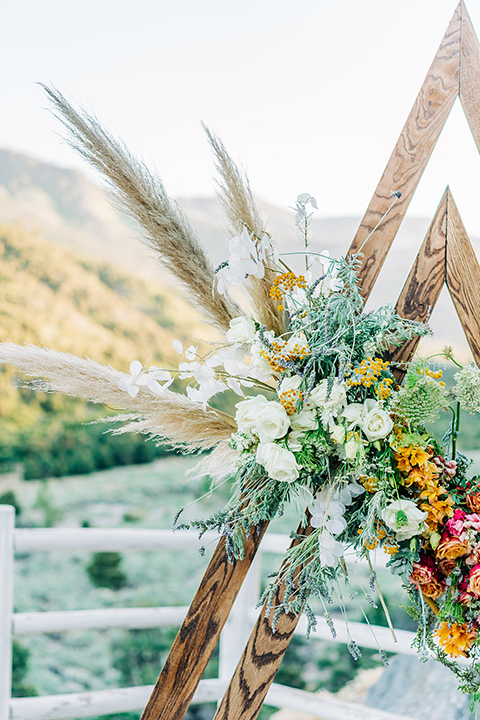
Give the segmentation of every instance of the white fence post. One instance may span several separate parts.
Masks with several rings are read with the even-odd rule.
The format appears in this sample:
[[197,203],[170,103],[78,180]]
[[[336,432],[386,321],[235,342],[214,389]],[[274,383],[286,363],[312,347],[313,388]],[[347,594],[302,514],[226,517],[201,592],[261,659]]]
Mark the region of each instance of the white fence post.
[[8,505],[0,505],[0,720],[8,720],[11,695],[12,657],[12,624],[13,602],[14,553],[13,537],[15,521],[15,511],[13,507]]
[[249,570],[226,622],[220,638],[219,661],[219,680],[229,680],[234,672],[244,648],[250,636],[254,623],[251,612],[258,602],[260,594],[261,582],[261,550],[259,549],[256,557]]

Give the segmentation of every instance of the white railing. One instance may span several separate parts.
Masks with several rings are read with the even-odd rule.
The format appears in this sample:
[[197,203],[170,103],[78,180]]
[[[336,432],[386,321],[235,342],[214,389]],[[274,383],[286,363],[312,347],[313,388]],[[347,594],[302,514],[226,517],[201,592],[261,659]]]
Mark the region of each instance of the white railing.
[[[28,698],[11,698],[12,639],[14,635],[114,628],[130,629],[180,626],[187,612],[187,607],[97,609],[81,611],[13,613],[13,577],[15,553],[29,553],[41,551],[130,551],[193,550],[200,546],[196,531],[173,532],[166,530],[121,529],[14,529],[14,508],[0,504],[0,720],[66,720],[70,718],[84,718],[123,712],[141,712],[147,702],[153,688],[148,686]],[[219,679],[202,680],[194,697],[193,703],[217,701],[221,699],[259,612],[254,609],[260,593],[261,552],[283,553],[289,542],[288,537],[271,533],[265,536],[231,612],[220,638]],[[287,687],[273,683],[265,703],[280,708],[289,708],[319,716],[324,720],[403,720],[400,716]],[[362,623],[349,623],[349,630],[360,646],[378,648],[377,642],[384,650],[416,655],[410,646],[415,634],[400,630],[396,631],[398,642],[394,643],[388,628],[374,626],[370,628]],[[317,631],[311,638],[334,641],[323,617],[318,617]],[[348,643],[346,624],[339,618],[335,618],[336,642]],[[302,617],[294,632],[305,634],[306,620]],[[202,538],[203,544],[218,537],[212,533]]]

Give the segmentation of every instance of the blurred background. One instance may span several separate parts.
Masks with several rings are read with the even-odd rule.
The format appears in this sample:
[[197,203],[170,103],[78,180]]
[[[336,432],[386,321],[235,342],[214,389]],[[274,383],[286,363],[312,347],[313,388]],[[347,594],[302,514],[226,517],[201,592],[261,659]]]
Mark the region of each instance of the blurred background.
[[[126,371],[133,358],[170,366],[178,359],[171,341],[211,337],[139,241],[133,223],[112,206],[100,181],[62,139],[61,123],[49,112],[40,83],[50,84],[92,113],[161,175],[169,193],[179,201],[216,264],[226,257],[227,226],[214,197],[213,165],[201,120],[221,137],[233,158],[245,167],[269,230],[284,251],[297,242],[291,207],[301,191],[316,196],[319,208],[312,223],[312,246],[338,256],[347,251],[456,6],[452,0],[404,0],[397,4],[376,0],[244,0],[240,3],[216,0],[169,2],[162,0],[85,0],[80,6],[54,0],[26,0],[2,8],[0,162],[0,340],[33,343],[92,357]],[[81,402],[22,389],[12,368],[0,370],[0,501],[17,505],[17,522],[26,526],[118,526],[169,527],[176,508],[202,493],[202,484],[177,480],[191,463],[139,438],[105,435],[105,425],[87,424],[106,411]],[[156,634],[77,635],[26,639],[16,646],[16,694],[67,692],[155,680],[159,655],[167,651],[172,637],[160,630]],[[41,562],[26,557],[18,559],[17,610],[59,609],[57,577],[71,577],[71,596],[61,595],[68,608],[91,607],[132,604],[189,604],[204,563],[193,557],[189,585],[164,584],[166,567],[157,565],[154,579],[146,560],[78,557]],[[480,158],[457,100],[379,278],[370,304],[394,303],[445,188],[449,184],[475,248],[480,251]],[[312,654],[299,640],[285,666],[299,687],[337,689],[356,673],[348,652],[324,644]],[[444,291],[431,321],[437,337],[425,350],[453,343],[461,360],[470,355],[452,305]],[[466,423],[463,449],[478,448],[479,427]],[[191,511],[200,518],[223,504],[222,494]],[[473,25],[480,29],[480,6],[470,2]],[[292,516],[279,528],[287,531],[296,520]],[[106,587],[98,577],[114,577]]]

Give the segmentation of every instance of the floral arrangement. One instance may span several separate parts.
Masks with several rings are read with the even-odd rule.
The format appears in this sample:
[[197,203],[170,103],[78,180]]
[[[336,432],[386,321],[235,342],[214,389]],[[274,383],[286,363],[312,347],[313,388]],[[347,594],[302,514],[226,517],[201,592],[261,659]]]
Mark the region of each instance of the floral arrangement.
[[[231,477],[232,495],[226,507],[211,518],[193,523],[202,532],[215,527],[224,537],[229,558],[242,558],[245,539],[294,501],[301,507],[299,528],[280,568],[263,594],[275,623],[281,612],[306,612],[313,627],[316,619],[307,601],[311,594],[323,603],[328,624],[336,632],[327,607],[343,582],[349,594],[348,554],[367,559],[371,569],[371,588],[379,588],[369,555],[380,548],[387,553],[389,569],[403,577],[418,624],[417,648],[421,657],[434,655],[459,675],[462,688],[480,698],[480,480],[467,476],[469,461],[456,450],[461,410],[480,412],[480,370],[473,364],[458,368],[453,389],[446,388],[441,373],[424,360],[413,360],[407,368],[389,364],[391,349],[429,331],[426,326],[400,318],[390,306],[366,313],[356,279],[362,255],[337,260],[309,248],[309,223],[317,201],[309,194],[299,195],[295,205],[295,222],[301,246],[281,255],[259,216],[246,178],[231,159],[220,141],[207,130],[220,175],[220,197],[232,227],[228,259],[213,269],[183,214],[168,197],[160,180],[85,112],[75,110],[58,91],[46,90],[68,131],[71,144],[106,177],[121,204],[140,224],[144,239],[185,290],[186,296],[223,338],[205,351],[192,344],[185,351],[179,340],[174,345],[181,358],[177,369],[146,367],[138,360],[131,362],[129,374],[57,351],[0,343],[0,362],[14,365],[42,381],[33,381],[37,389],[63,392],[119,408],[120,432],[141,432],[186,451],[211,450],[198,467],[213,478]],[[452,411],[451,430],[441,442],[427,429],[443,409]],[[215,408],[215,396],[230,390],[238,396],[235,418]],[[299,255],[305,267],[301,272],[292,270],[289,256]],[[247,312],[236,297],[244,291],[250,305]],[[348,646],[355,658],[360,652],[353,639]],[[458,657],[472,659],[468,668],[456,663]],[[401,194],[392,192],[392,206]],[[444,357],[454,361],[449,348]],[[185,392],[177,387],[186,380]]]

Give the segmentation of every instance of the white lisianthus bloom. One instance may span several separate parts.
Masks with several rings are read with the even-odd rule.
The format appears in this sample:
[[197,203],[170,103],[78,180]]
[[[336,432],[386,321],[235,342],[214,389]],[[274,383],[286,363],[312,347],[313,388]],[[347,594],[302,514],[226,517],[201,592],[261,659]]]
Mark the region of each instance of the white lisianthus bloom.
[[257,415],[256,419],[254,432],[258,435],[261,443],[267,443],[273,440],[282,438],[286,433],[290,426],[290,422],[289,417],[281,404],[275,401],[265,403],[261,406]]
[[329,424],[333,418],[337,416],[346,404],[346,387],[344,382],[334,382],[329,392],[329,383],[328,379],[323,379],[312,391],[309,398],[309,403],[312,403],[321,410],[323,425]]
[[314,430],[318,428],[318,423],[315,410],[305,409],[294,415],[290,416],[290,423],[293,430],[300,431]]
[[236,343],[240,344],[253,342],[255,335],[255,325],[252,319],[241,316],[231,319],[229,322],[230,327],[226,334],[227,340],[231,343]]
[[302,430],[294,430],[288,434],[287,439],[288,448],[294,452],[300,452],[302,449],[302,443],[301,441],[305,434]]
[[382,512],[382,518],[386,525],[394,531],[397,540],[401,541],[412,537],[421,534],[427,514],[426,512],[421,511],[413,501],[407,500],[396,500],[386,506]]
[[354,460],[363,450],[363,446],[361,442],[356,438],[355,434],[352,433],[351,437],[347,441],[344,445],[345,456],[347,460]]
[[267,442],[265,443],[260,443],[257,448],[256,457],[257,462],[265,468],[270,478],[279,481],[291,483],[299,477],[299,469],[294,454],[285,448],[274,442]]
[[339,444],[343,444],[345,440],[345,428],[341,425],[337,425],[333,422],[329,427],[330,434],[331,438],[335,443]]
[[393,428],[393,421],[388,414],[380,406],[374,399],[367,399],[364,404],[366,412],[365,417],[360,421],[360,426],[366,437],[371,442],[385,438],[389,435]]
[[261,408],[269,401],[262,395],[258,395],[254,397],[248,397],[247,399],[236,404],[237,411],[235,417],[238,429],[241,432],[255,432],[257,419]]

